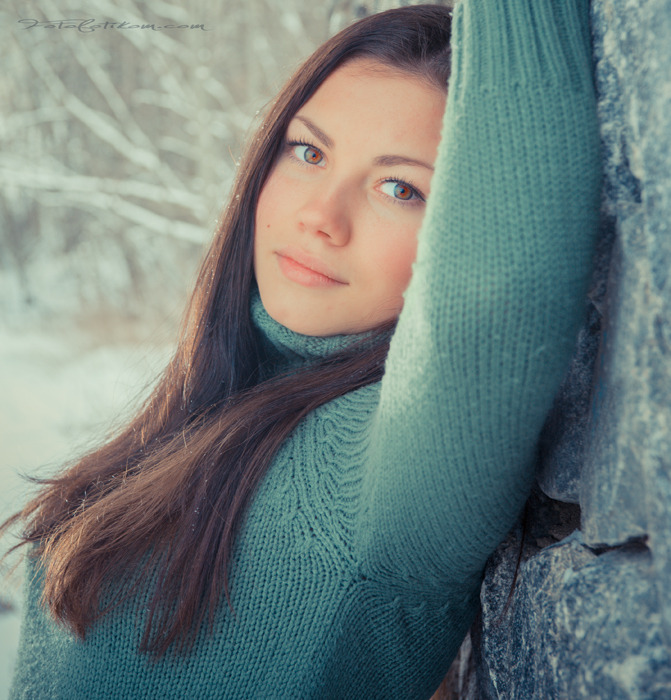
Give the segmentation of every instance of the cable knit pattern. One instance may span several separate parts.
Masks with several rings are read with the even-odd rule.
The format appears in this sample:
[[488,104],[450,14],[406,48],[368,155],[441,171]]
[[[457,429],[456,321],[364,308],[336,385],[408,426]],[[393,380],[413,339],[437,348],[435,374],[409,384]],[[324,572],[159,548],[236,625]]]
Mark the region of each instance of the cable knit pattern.
[[[588,0],[461,0],[454,11],[454,61],[440,149],[414,270],[381,382],[336,399],[308,415],[279,450],[252,503],[236,545],[231,575],[233,615],[222,600],[212,633],[201,629],[192,653],[151,662],[136,651],[148,598],[140,593],[99,621],[83,643],[55,624],[39,606],[40,578],[28,571],[21,643],[12,698],[91,699],[100,698],[354,698],[428,698],[446,671],[476,611],[480,579],[486,559],[514,522],[529,490],[537,436],[567,365],[583,311],[597,221],[601,178],[599,142],[591,72]],[[284,363],[293,366],[327,355],[360,337],[311,338],[293,333],[269,318],[256,295],[252,300],[253,322]]]

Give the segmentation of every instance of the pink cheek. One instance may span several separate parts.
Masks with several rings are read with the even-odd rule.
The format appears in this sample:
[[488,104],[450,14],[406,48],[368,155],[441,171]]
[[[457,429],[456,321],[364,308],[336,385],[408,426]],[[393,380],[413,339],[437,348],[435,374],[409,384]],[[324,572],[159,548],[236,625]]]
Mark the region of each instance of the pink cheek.
[[416,254],[416,244],[405,248],[402,254],[394,255],[392,260],[388,260],[389,277],[393,287],[402,293],[410,282],[412,275],[412,269]]

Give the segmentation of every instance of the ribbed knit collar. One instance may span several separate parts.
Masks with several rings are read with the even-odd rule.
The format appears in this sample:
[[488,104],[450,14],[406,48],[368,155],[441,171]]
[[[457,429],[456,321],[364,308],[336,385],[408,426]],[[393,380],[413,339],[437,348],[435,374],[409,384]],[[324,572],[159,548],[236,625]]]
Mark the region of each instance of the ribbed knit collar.
[[373,333],[369,331],[361,333],[326,336],[311,336],[300,334],[289,329],[272,318],[266,310],[261,300],[258,288],[254,285],[251,291],[251,302],[250,309],[252,321],[255,327],[260,333],[268,349],[277,354],[292,365],[297,365],[327,357],[345,349],[353,344],[373,337]]

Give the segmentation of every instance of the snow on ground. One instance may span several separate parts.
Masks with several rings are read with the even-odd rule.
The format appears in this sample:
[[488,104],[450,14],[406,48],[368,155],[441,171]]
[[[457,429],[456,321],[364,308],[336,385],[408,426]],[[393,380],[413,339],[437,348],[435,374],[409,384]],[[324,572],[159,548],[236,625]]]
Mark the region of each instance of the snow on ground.
[[[104,344],[89,329],[74,325],[69,328],[61,327],[50,331],[0,328],[0,388],[2,395],[0,410],[0,519],[4,519],[22,505],[30,489],[19,473],[46,474],[67,459],[80,453],[91,441],[104,435],[112,424],[148,393],[147,386],[166,362],[172,349],[168,343],[134,341],[132,334],[123,334],[125,340]],[[12,604],[11,612],[0,612],[0,700],[7,699],[18,639],[20,598],[20,573],[9,580],[0,579],[0,600]],[[106,340],[113,339],[115,333],[108,330]],[[9,543],[4,539],[0,544],[4,549]]]

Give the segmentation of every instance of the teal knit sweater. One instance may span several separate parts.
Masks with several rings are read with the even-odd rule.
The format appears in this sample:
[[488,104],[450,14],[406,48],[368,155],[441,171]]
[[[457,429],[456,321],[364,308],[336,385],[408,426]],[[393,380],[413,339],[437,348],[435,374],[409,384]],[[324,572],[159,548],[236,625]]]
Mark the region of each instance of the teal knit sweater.
[[[391,345],[383,380],[323,405],[301,422],[278,452],[252,503],[235,549],[231,583],[233,614],[222,600],[211,635],[203,628],[190,655],[169,655],[154,663],[137,652],[147,600],[141,592],[98,622],[82,642],[54,623],[39,605],[40,579],[29,570],[19,655],[11,698],[88,699],[102,698],[335,698],[428,698],[439,684],[475,615],[484,562],[515,522],[532,481],[536,440],[570,357],[582,314],[594,243],[600,192],[600,152],[592,79],[588,0],[462,0],[454,10],[453,68],[438,159],[412,279]],[[310,338],[293,333],[272,320],[255,297],[251,309],[256,326],[287,364],[310,362],[351,342],[351,337]]]

